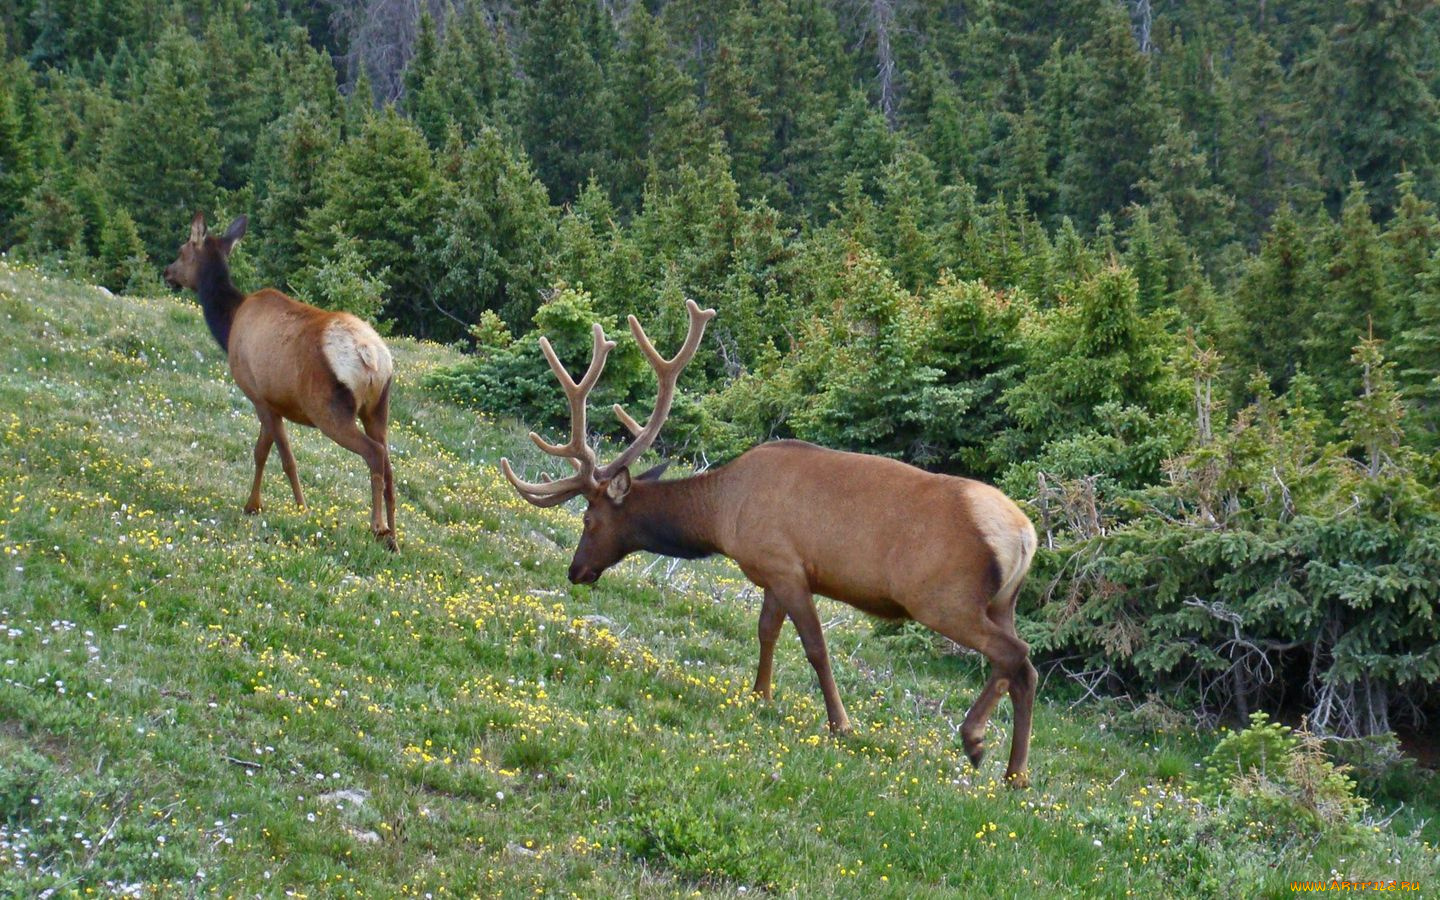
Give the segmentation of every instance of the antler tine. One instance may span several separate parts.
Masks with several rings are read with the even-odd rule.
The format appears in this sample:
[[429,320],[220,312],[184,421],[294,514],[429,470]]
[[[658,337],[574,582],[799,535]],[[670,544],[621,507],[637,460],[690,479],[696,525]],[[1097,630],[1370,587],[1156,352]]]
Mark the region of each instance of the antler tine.
[[501,458],[502,472],[523,499],[535,506],[543,508],[558,505],[579,494],[585,487],[579,474],[560,481],[533,483],[523,481],[516,476],[507,458]]
[[690,321],[686,339],[674,357],[667,361],[657,352],[635,316],[627,317],[631,330],[657,376],[659,386],[655,407],[643,428],[617,404],[613,408],[618,418],[634,437],[632,443],[615,459],[599,470],[597,477],[602,481],[630,464],[651,446],[668,416],[679,374],[692,359],[698,348],[709,320],[717,314],[714,309],[701,310],[693,300],[687,299],[686,303]]
[[587,443],[586,399],[602,373],[610,350],[616,346],[615,342],[607,340],[600,324],[594,323],[592,357],[586,373],[578,383],[570,375],[545,337],[540,338],[541,349],[567,397],[570,409],[571,428],[569,441],[564,445],[551,444],[532,431],[528,436],[539,449],[550,455],[568,459],[576,472],[565,479],[532,483],[523,481],[515,475],[506,458],[501,460],[502,471],[521,497],[532,504],[541,507],[555,506],[581,493],[594,482],[597,463],[593,450]]

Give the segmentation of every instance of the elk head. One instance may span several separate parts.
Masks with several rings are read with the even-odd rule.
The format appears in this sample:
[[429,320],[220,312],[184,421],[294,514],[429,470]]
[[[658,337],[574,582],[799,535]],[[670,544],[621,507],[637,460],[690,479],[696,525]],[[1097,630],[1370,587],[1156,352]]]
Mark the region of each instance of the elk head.
[[561,363],[546,338],[540,337],[540,347],[569,401],[571,423],[570,440],[564,445],[551,444],[532,431],[528,437],[545,453],[568,460],[576,471],[560,481],[524,482],[515,475],[507,459],[501,459],[502,472],[523,499],[538,507],[556,506],[582,494],[589,503],[584,515],[584,529],[569,570],[569,579],[576,584],[593,584],[604,570],[640,547],[632,529],[625,526],[625,501],[635,481],[657,479],[665,467],[661,465],[633,479],[628,466],[653,444],[670,412],[678,375],[694,356],[709,320],[716,314],[713,309],[701,310],[693,300],[686,300],[690,326],[683,345],[674,357],[666,361],[655,349],[635,316],[628,316],[629,327],[658,378],[658,392],[653,411],[643,427],[617,404],[612,408],[633,439],[613,461],[601,466],[587,440],[586,399],[598,380],[614,342],[607,340],[599,323],[594,324],[592,358],[585,375],[577,383]]
[[234,247],[245,233],[249,219],[243,215],[236,218],[222,236],[218,238],[208,236],[203,213],[198,211],[192,219],[189,239],[180,245],[176,260],[166,267],[163,275],[165,282],[173,288],[182,289],[198,289],[201,273],[205,268],[204,264],[216,253],[221,260],[227,260]]

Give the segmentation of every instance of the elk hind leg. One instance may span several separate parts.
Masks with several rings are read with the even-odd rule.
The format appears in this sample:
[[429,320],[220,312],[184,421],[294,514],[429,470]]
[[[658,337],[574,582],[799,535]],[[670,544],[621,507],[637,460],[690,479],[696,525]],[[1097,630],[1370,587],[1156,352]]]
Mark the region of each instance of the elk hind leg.
[[[375,405],[360,412],[360,419],[365,433],[370,439],[379,444],[383,454],[383,495],[386,519],[386,530],[389,536],[388,542],[392,550],[396,549],[395,502],[395,494],[393,472],[388,445],[388,413],[391,381],[387,383]],[[378,532],[376,537],[384,537]]]
[[370,527],[373,535],[392,552],[398,550],[392,530],[386,528],[381,512],[385,478],[385,449],[383,445],[366,435],[356,426],[352,411],[348,416],[342,408],[334,415],[318,423],[321,431],[342,447],[352,451],[364,459],[370,472],[371,488],[371,506]]
[[1028,660],[1029,646],[1014,632],[1013,619],[1005,623],[1003,615],[994,618],[983,599],[950,608],[948,615],[919,621],[947,637],[984,655],[991,664],[991,674],[963,721],[961,729],[963,748],[972,765],[978,766],[985,752],[984,736],[991,715],[1000,698],[1008,692],[1015,706],[1015,719],[1006,777],[1011,786],[1022,787],[1029,783],[1025,772],[1036,678],[1035,670]]

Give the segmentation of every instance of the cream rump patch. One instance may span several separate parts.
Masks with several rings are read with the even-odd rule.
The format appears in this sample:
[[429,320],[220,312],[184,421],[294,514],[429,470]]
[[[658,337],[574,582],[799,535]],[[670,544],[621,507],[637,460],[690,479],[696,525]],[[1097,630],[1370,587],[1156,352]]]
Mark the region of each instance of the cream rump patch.
[[989,548],[1001,571],[1002,582],[993,600],[1008,600],[1026,574],[1037,545],[1037,538],[1032,524],[1002,493],[990,486],[972,482],[969,494],[971,515],[985,545]]
[[352,316],[340,316],[331,321],[322,337],[322,352],[338,381],[350,389],[359,407],[366,408],[378,400],[393,372],[393,362],[388,349],[373,329],[361,320]]

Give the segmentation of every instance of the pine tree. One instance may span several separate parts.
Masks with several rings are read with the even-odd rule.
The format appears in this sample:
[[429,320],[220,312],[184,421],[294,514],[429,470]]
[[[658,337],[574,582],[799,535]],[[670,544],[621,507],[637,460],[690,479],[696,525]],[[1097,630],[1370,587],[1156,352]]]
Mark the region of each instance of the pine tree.
[[981,167],[987,181],[999,194],[1021,204],[1035,216],[1048,216],[1056,185],[1050,174],[1050,156],[1040,115],[1030,98],[1030,90],[1020,69],[1020,60],[1011,58],[996,112],[991,123],[991,152]]
[[155,36],[147,26],[160,17],[141,0],[47,0],[34,6],[27,23],[34,32],[25,59],[37,69],[54,67],[60,69],[110,53],[118,41],[126,36],[134,36],[148,42]]
[[909,127],[905,129],[917,143],[921,151],[935,164],[943,180],[952,181],[973,177],[976,155],[972,147],[983,141],[984,135],[971,134],[978,121],[978,114],[965,103],[960,91],[933,50],[927,50],[902,95],[901,118]]
[[737,16],[731,23],[730,32],[742,54],[740,58],[764,119],[763,195],[779,209],[818,209],[812,198],[802,196],[813,183],[822,164],[829,123],[835,118],[844,86],[844,53],[833,11],[820,0],[757,0],[753,15]]
[[97,263],[99,283],[115,292],[154,287],[156,280],[153,267],[146,258],[146,251],[135,224],[127,212],[121,209],[108,216],[101,234]]
[[266,88],[275,98],[277,111],[292,110],[303,104],[309,104],[332,119],[339,120],[343,112],[343,102],[336,79],[334,65],[329,56],[309,42],[309,32],[299,27],[290,29],[273,43],[277,61],[268,71],[272,82]]
[[257,208],[253,229],[258,240],[253,257],[266,283],[287,286],[302,266],[301,229],[307,215],[325,202],[321,177],[327,162],[339,144],[340,122],[322,109],[306,104],[293,109],[262,131],[255,168],[261,201]]
[[1361,463],[1368,478],[1375,478],[1402,462],[1401,455],[1404,436],[1402,421],[1405,412],[1393,376],[1394,364],[1386,361],[1381,349],[1383,342],[1368,336],[1354,347],[1350,360],[1359,371],[1361,384],[1359,395],[1345,402],[1344,430],[1361,450]]
[[593,48],[587,44],[583,26],[587,23],[580,11],[583,6],[563,0],[543,0],[532,10],[520,58],[528,83],[522,117],[522,130],[525,146],[539,176],[556,203],[573,200],[591,173],[608,178],[610,167],[607,143],[612,131],[604,101],[603,76]]
[[633,209],[638,207],[651,155],[662,169],[671,169],[681,161],[673,152],[694,137],[664,133],[679,127],[687,131],[684,121],[694,114],[694,107],[686,103],[693,95],[693,85],[671,58],[668,43],[658,21],[650,15],[643,4],[635,4],[627,15],[621,35],[621,45],[609,83],[614,134],[611,139],[617,164],[615,195],[622,208]]
[[878,238],[895,277],[907,291],[915,292],[934,281],[939,274],[939,239],[942,216],[937,175],[931,162],[916,150],[908,149],[898,154],[884,170],[882,181],[881,221],[878,226]]
[[5,48],[0,34],[0,84],[0,248],[8,248],[19,238],[14,224],[24,208],[25,198],[40,177],[35,166],[33,147],[27,137],[27,122],[22,113],[22,90],[33,90],[29,69],[17,61],[3,60]]
[[882,113],[871,105],[862,92],[855,91],[830,128],[826,146],[824,164],[821,169],[821,183],[811,189],[817,203],[822,203],[827,207],[840,202],[843,182],[851,176],[856,178],[862,190],[873,199],[880,196],[885,169],[894,158],[900,143],[888,126]]
[[1320,288],[1320,305],[1314,311],[1311,332],[1306,342],[1307,368],[1316,378],[1324,394],[1329,411],[1338,414],[1342,400],[1350,394],[1349,351],[1361,337],[1371,333],[1389,338],[1388,328],[1393,319],[1394,302],[1387,283],[1384,247],[1372,218],[1366,189],[1359,181],[1351,183],[1337,227],[1331,232],[1321,260],[1324,274]]
[[1406,421],[1419,447],[1433,450],[1440,446],[1440,250],[1436,250],[1417,280],[1416,289],[1408,299],[1410,308],[1409,325],[1396,339],[1393,352],[1399,371],[1398,375],[1410,413]]
[[372,277],[381,278],[386,288],[384,312],[403,332],[416,335],[451,334],[471,323],[454,321],[433,302],[434,273],[426,267],[425,244],[432,239],[442,190],[428,145],[418,129],[389,108],[369,115],[358,133],[348,138],[331,156],[319,181],[322,204],[307,215],[298,237],[301,265],[317,272],[337,262],[355,240],[354,248]]
[[215,17],[207,26],[201,47],[205,76],[204,92],[210,108],[209,121],[216,127],[219,141],[214,150],[219,163],[216,182],[224,190],[239,190],[252,180],[251,166],[255,151],[256,134],[279,113],[273,94],[268,90],[277,59],[272,49],[264,45],[256,31],[239,27],[235,18]]
[[1172,210],[1191,246],[1207,258],[1213,258],[1234,235],[1232,213],[1236,203],[1215,181],[1194,134],[1183,130],[1178,122],[1172,121],[1166,127],[1151,151],[1146,172],[1137,184],[1148,203],[1157,206],[1163,205]]
[[1086,226],[1093,225],[1104,212],[1116,212],[1141,198],[1138,184],[1145,175],[1151,149],[1161,140],[1163,119],[1159,98],[1144,57],[1137,50],[1127,19],[1112,13],[1108,25],[1081,49],[1082,64],[1077,68],[1074,144],[1062,164],[1059,176],[1060,209]]
[[752,84],[737,55],[728,45],[722,44],[716,51],[708,73],[705,103],[702,112],[706,125],[718,132],[725,145],[735,180],[746,197],[764,194],[762,175],[768,140],[764,115]]
[[1320,169],[1328,199],[1337,206],[1353,177],[1364,185],[1380,208],[1392,208],[1396,197],[1392,177],[1405,168],[1429,179],[1440,156],[1440,110],[1423,67],[1428,29],[1425,22],[1426,0],[1347,0],[1344,21],[1335,26],[1317,52],[1298,69],[1308,88],[1311,140],[1320,152]]
[[[1083,433],[1107,427],[1100,415],[1132,408],[1148,419],[1176,411],[1186,393],[1167,366],[1172,341],[1154,319],[1139,314],[1138,287],[1131,272],[1112,264],[1078,285],[1070,301],[1046,312],[1030,331],[1026,353],[1029,376],[1006,391],[1003,402],[1022,430],[1010,436],[1012,459],[1029,457],[1050,441],[1073,440]],[[1143,481],[1156,475],[1161,457],[1125,461],[1127,478]]]
[[1386,249],[1389,292],[1395,301],[1392,320],[1387,327],[1387,333],[1398,336],[1412,327],[1413,315],[1411,300],[1419,290],[1419,279],[1427,271],[1430,259],[1440,244],[1440,222],[1436,216],[1434,205],[1416,194],[1414,172],[1401,172],[1397,180],[1399,198],[1395,214],[1383,233]]
[[487,127],[463,150],[458,170],[449,182],[441,216],[437,219],[428,269],[436,273],[435,302],[466,323],[478,322],[483,311],[494,311],[516,332],[529,324],[547,287],[553,230],[546,191],[520,153],[505,145],[498,131]]
[[439,40],[434,19],[426,9],[421,14],[418,33],[413,54],[403,76],[404,92],[400,99],[401,107],[426,137],[432,147],[439,147],[443,142],[447,127],[453,120],[452,114],[446,107],[439,91],[440,79],[454,78],[456,73],[443,73],[439,66]]
[[1270,389],[1282,394],[1305,358],[1304,343],[1312,327],[1311,314],[1319,305],[1319,291],[1305,236],[1292,208],[1283,205],[1278,211],[1258,255],[1249,259],[1236,291],[1235,314],[1239,321],[1238,342],[1227,354],[1242,366],[1242,377],[1257,370],[1267,373]]
[[914,300],[895,282],[878,258],[862,248],[854,248],[847,256],[840,296],[824,330],[807,343],[807,358],[800,359],[790,375],[812,395],[789,419],[796,436],[834,447],[898,456],[910,448],[916,431],[908,420],[914,407],[912,394],[937,374],[917,370],[913,330],[905,326]]
[[216,199],[220,159],[220,142],[207,101],[204,69],[199,45],[182,31],[169,30],[129,91],[130,99],[107,141],[103,165],[109,181],[113,203],[130,214],[148,254],[155,260],[170,258],[192,212],[211,207]]
[[1229,109],[1223,119],[1227,132],[1222,136],[1217,175],[1235,201],[1236,231],[1250,246],[1255,247],[1271,218],[1284,203],[1306,208],[1317,198],[1318,173],[1301,137],[1301,115],[1277,52],[1262,35],[1256,35],[1247,28],[1237,38],[1233,65],[1226,94]]

